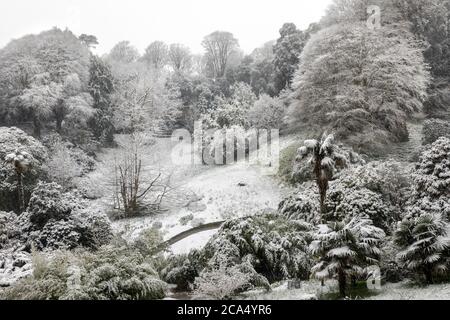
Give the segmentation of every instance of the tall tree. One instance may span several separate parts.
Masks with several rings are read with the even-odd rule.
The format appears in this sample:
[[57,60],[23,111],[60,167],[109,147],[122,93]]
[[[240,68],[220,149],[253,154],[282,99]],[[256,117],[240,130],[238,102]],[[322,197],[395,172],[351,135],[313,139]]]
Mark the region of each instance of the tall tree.
[[170,44],[169,57],[170,64],[174,71],[179,73],[182,72],[187,72],[192,66],[192,56],[190,52],[189,48],[181,44]]
[[142,58],[147,64],[158,70],[164,67],[167,63],[169,50],[167,44],[161,41],[155,41],[150,44],[146,49],[144,54]]
[[19,98],[22,106],[28,111],[32,118],[34,130],[34,137],[40,138],[43,124],[51,117],[53,108],[58,104],[62,91],[60,86],[53,82],[48,82],[48,74],[36,75],[30,87],[24,90]]
[[292,23],[285,23],[280,30],[280,37],[274,47],[274,63],[276,70],[276,87],[279,92],[291,86],[293,76],[298,66],[300,55],[306,43],[306,39],[305,34],[301,31]]
[[83,34],[79,36],[79,40],[85,45],[89,48],[95,48],[99,43],[97,37],[93,35],[92,35]]
[[364,217],[355,217],[343,221],[333,222],[320,226],[310,247],[311,252],[319,257],[319,263],[312,268],[312,272],[313,276],[321,280],[337,277],[338,281],[340,296],[345,299],[347,293],[346,288],[349,277],[356,278],[364,273],[364,268],[379,263],[381,251],[380,249],[385,237],[384,231],[374,226],[371,220]]
[[234,36],[230,32],[216,31],[211,34],[205,37],[202,44],[206,51],[206,55],[209,63],[212,69],[214,78],[222,78],[225,74],[229,59],[231,55],[238,47],[238,40],[234,38]]
[[94,117],[90,120],[89,125],[96,139],[103,143],[108,144],[112,143],[114,130],[113,121],[113,116],[112,95],[114,92],[114,78],[108,64],[101,59],[95,56],[92,56],[91,61],[90,75],[89,88],[89,92],[93,100],[93,107],[95,111]]
[[[77,78],[79,92],[85,92],[89,77],[90,55],[89,49],[69,30],[63,31],[55,28],[37,35],[30,35],[13,41],[0,51],[0,94],[5,102],[9,115],[17,121],[22,120],[32,120],[35,125],[35,134],[39,135],[43,123],[54,118],[53,112],[63,105],[64,99],[61,100],[61,94],[68,77]],[[55,99],[60,102],[55,103]]]
[[304,125],[317,132],[328,130],[336,132],[338,139],[350,143],[360,151],[379,151],[376,147],[382,147],[387,139],[395,141],[404,141],[409,138],[405,120],[415,112],[421,111],[426,95],[426,91],[429,81],[429,76],[420,47],[416,46],[412,35],[405,31],[399,33],[388,25],[378,30],[369,30],[363,22],[354,24],[338,25],[322,30],[312,37],[302,53],[300,66],[293,84],[295,98],[291,106],[293,125]]
[[109,54],[109,58],[116,61],[126,63],[131,63],[136,61],[139,57],[139,53],[137,49],[135,47],[131,45],[129,41],[122,41],[118,43],[111,49],[111,50]]

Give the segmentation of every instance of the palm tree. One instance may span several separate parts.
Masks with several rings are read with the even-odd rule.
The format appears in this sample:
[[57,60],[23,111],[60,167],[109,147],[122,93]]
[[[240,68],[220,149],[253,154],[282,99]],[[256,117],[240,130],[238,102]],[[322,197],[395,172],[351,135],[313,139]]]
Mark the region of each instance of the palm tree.
[[10,154],[6,155],[5,160],[6,163],[12,165],[16,173],[17,177],[17,184],[18,192],[19,206],[20,212],[23,212],[25,208],[25,201],[23,183],[23,175],[31,168],[32,158],[30,154],[24,151],[16,150],[15,152]]
[[298,149],[298,155],[295,161],[300,161],[304,159],[308,156],[312,156],[308,162],[313,168],[314,175],[319,189],[320,199],[320,208],[322,217],[326,212],[325,202],[327,191],[329,187],[329,181],[333,179],[337,167],[347,167],[348,161],[345,156],[337,151],[337,148],[334,143],[334,134],[328,135],[324,133],[321,140],[306,140],[301,148]]
[[450,227],[442,213],[423,213],[416,217],[405,218],[400,224],[394,235],[394,241],[401,249],[397,256],[400,261],[409,269],[422,272],[428,285],[433,283],[433,275],[436,273],[444,273],[448,271],[448,255],[450,247],[450,239],[448,234]]
[[346,297],[346,289],[347,279],[356,277],[364,273],[364,268],[378,263],[379,256],[381,252],[379,247],[385,236],[384,231],[374,226],[370,219],[358,217],[354,217],[350,221],[332,222],[318,227],[318,232],[314,235],[315,240],[311,243],[310,248],[312,254],[318,256],[320,262],[312,268],[312,275],[316,278],[323,281],[328,278],[338,277],[339,289],[341,297]]

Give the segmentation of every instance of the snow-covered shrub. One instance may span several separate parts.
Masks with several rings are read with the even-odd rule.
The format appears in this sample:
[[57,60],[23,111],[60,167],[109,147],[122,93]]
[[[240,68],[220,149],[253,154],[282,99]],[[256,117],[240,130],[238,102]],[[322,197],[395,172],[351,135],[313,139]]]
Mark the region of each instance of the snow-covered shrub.
[[249,85],[241,82],[240,82],[233,85],[231,89],[232,96],[228,99],[219,99],[219,107],[213,112],[212,117],[220,128],[229,128],[233,126],[240,126],[245,128],[249,128],[248,113],[250,109],[254,104],[256,100],[256,97]]
[[380,247],[385,237],[385,233],[379,228],[375,227],[370,219],[354,217],[337,222],[331,222],[326,225],[320,225],[314,236],[314,240],[310,246],[311,253],[319,258],[319,262],[312,269],[313,276],[319,279],[337,278],[339,283],[340,296],[345,297],[346,293],[346,287],[348,279],[353,277],[356,278],[366,273],[364,269],[369,266],[378,264],[381,252]]
[[409,273],[408,269],[404,267],[404,265],[398,261],[397,257],[398,251],[398,247],[394,243],[391,238],[387,238],[383,245],[383,246],[380,258],[380,263],[379,265],[383,281],[390,283],[396,283],[400,282],[404,280],[408,277]]
[[208,262],[208,267],[212,270],[220,268],[225,260],[229,267],[237,265],[247,261],[257,273],[265,277],[269,282],[273,282],[291,278],[308,279],[309,269],[312,263],[307,250],[311,225],[304,222],[292,221],[278,215],[266,214],[262,215],[227,221],[220,230],[208,243],[204,249]]
[[299,190],[292,195],[283,200],[279,205],[279,211],[282,215],[291,220],[295,220],[304,221],[309,223],[316,224],[320,223],[320,209],[319,198],[317,190],[317,186],[310,184],[306,184],[301,186]]
[[59,135],[49,135],[44,140],[44,144],[48,149],[51,156],[46,163],[45,167],[49,180],[58,183],[66,189],[68,189],[74,186],[74,180],[86,173],[92,171],[95,165],[95,160],[84,152],[84,151],[76,147],[71,143],[62,139]]
[[259,98],[250,109],[249,112],[248,117],[250,124],[253,128],[270,130],[271,129],[281,129],[283,122],[283,118],[285,114],[285,107],[282,101],[277,98],[273,98],[266,94],[262,94]]
[[324,216],[327,221],[342,221],[343,219],[360,218],[368,217],[375,226],[382,229],[386,232],[390,233],[392,224],[397,221],[395,215],[385,203],[381,195],[364,188],[348,188],[339,181],[337,181],[331,186],[326,202],[326,213]]
[[160,275],[163,280],[168,283],[177,285],[177,290],[184,291],[188,291],[192,290],[195,279],[199,276],[202,270],[206,267],[207,261],[204,256],[203,252],[196,250],[192,250],[189,254],[170,256],[166,259],[160,267]]
[[394,161],[389,160],[387,161],[374,161],[362,166],[356,166],[343,171],[339,176],[339,181],[344,185],[350,188],[363,188],[368,189],[380,195],[387,201],[393,205],[402,205],[410,195],[410,188],[412,184],[412,168],[408,165]]
[[294,168],[294,162],[297,155],[297,151],[301,146],[300,142],[296,142],[283,149],[280,151],[279,168],[278,175],[285,181],[291,184],[296,184],[293,174]]
[[195,280],[195,289],[194,294],[199,297],[204,298],[208,298],[218,300],[226,300],[231,299],[239,293],[252,288],[250,284],[251,275],[245,271],[241,270],[240,266],[233,266],[228,268],[223,266],[218,269],[204,272]]
[[20,231],[17,225],[17,215],[12,212],[0,212],[0,249],[2,249],[8,245],[11,240],[19,237]]
[[424,145],[431,144],[437,141],[441,137],[445,137],[450,138],[450,121],[447,121],[439,119],[429,119],[424,122],[423,127],[423,137],[422,142]]
[[80,246],[95,248],[107,243],[111,240],[112,231],[107,217],[98,212],[96,213],[89,212],[85,207],[85,203],[73,194],[67,193],[63,193],[62,187],[54,183],[39,183],[35,189],[30,200],[27,210],[19,217],[19,221],[23,234],[23,238],[38,249],[71,249]]
[[194,219],[194,215],[193,214],[189,214],[185,216],[184,216],[179,219],[179,223],[184,226],[188,224],[188,223]]
[[[318,193],[320,197],[320,215],[326,214],[326,208],[325,204],[330,182],[336,178],[338,172],[349,167],[349,165],[363,160],[357,155],[351,151],[347,151],[335,143],[335,138],[333,134],[329,135],[325,132],[320,140],[305,140],[303,146],[299,148],[297,152],[296,164],[301,166],[294,168],[294,175],[303,177],[308,176],[316,182],[318,189]],[[305,162],[306,158],[310,159]]]
[[425,197],[429,197],[436,199],[441,197],[446,198],[450,198],[450,138],[441,137],[422,153],[414,175],[415,189],[417,198]]
[[145,256],[150,256],[154,255],[162,250],[162,245],[164,241],[163,237],[161,233],[158,229],[154,228],[150,228],[143,231],[135,241],[133,242],[132,247],[137,249],[139,252]]
[[7,156],[13,154],[25,152],[29,157],[28,162],[29,162],[26,174],[22,174],[22,181],[25,205],[27,203],[31,193],[39,177],[42,175],[43,171],[41,167],[47,157],[47,153],[46,149],[41,143],[18,128],[13,127],[9,128],[5,127],[0,127],[0,210],[19,212],[19,195],[17,174],[12,166],[5,162]]
[[[322,216],[328,221],[340,221],[345,218],[360,217],[367,217],[373,221],[374,225],[388,232],[392,224],[397,221],[397,212],[385,202],[381,195],[363,187],[349,186],[339,179],[331,183],[325,203],[325,210]],[[292,195],[283,200],[279,206],[279,213],[289,219],[296,220],[300,220],[317,225],[321,222],[320,206],[317,186],[310,184],[304,184]]]
[[427,283],[429,284],[433,283],[433,277],[437,274],[445,274],[449,272],[450,262],[450,245],[449,224],[447,219],[442,213],[438,212],[431,213],[423,210],[418,207],[414,207],[405,219],[399,225],[394,235],[394,242],[401,249],[397,256],[399,260],[407,268],[413,271],[417,271],[424,275]]
[[95,252],[81,251],[74,252],[64,251],[55,252],[52,258],[46,258],[40,255],[34,258],[34,270],[33,275],[16,283],[11,287],[6,289],[2,297],[8,299],[55,300],[147,300],[164,298],[166,290],[166,284],[158,279],[157,273],[153,268],[151,261],[146,260],[139,252],[124,248],[106,246]]

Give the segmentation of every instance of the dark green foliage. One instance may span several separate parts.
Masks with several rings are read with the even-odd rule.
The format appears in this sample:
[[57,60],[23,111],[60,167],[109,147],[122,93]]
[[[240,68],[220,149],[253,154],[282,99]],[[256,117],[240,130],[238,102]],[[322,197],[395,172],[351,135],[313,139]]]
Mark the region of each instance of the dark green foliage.
[[168,283],[177,285],[177,290],[184,291],[192,291],[195,280],[200,274],[207,264],[203,251],[193,250],[188,254],[186,255],[171,256],[164,261],[164,262],[160,267],[160,275],[163,280]]
[[109,66],[101,59],[93,55],[91,59],[89,87],[89,92],[93,99],[93,107],[95,110],[95,116],[89,121],[89,125],[96,139],[105,145],[111,145],[113,141],[114,127],[112,121],[113,116],[112,111],[112,105],[111,96],[114,92],[114,79]]
[[394,241],[401,251],[398,254],[398,258],[404,265],[408,269],[419,272],[425,276],[426,283],[431,284],[436,274],[448,274],[450,263],[450,257],[449,253],[450,243],[450,239],[448,235],[448,220],[441,212],[430,213],[419,208],[413,208],[407,217],[400,223],[398,228],[395,233]]
[[106,217],[99,213],[94,213],[88,212],[85,208],[85,204],[75,195],[68,193],[63,193],[61,187],[54,183],[39,183],[33,192],[26,212],[21,215],[18,219],[22,232],[22,237],[27,244],[41,250],[48,248],[51,249],[72,249],[78,247],[96,248],[109,242],[112,237],[112,233],[110,225]]
[[395,29],[391,26],[384,26],[380,29],[371,30],[362,23],[356,24],[336,25],[322,30],[313,36],[303,50],[300,65],[293,82],[295,100],[291,106],[291,125],[308,129],[319,134],[325,130],[336,132],[336,138],[352,147],[357,153],[380,154],[385,148],[386,141],[408,141],[406,119],[414,113],[421,111],[425,100],[430,77],[421,50],[411,34]]
[[439,118],[449,120],[450,118],[450,87],[449,83],[450,81],[450,77],[448,78],[435,78],[429,88],[428,98],[424,105],[424,111],[428,117],[433,118]]
[[287,147],[281,151],[280,155],[279,176],[285,181],[291,184],[296,184],[295,179],[293,179],[294,163],[297,156],[297,151],[301,146],[301,142],[295,142]]
[[300,55],[306,43],[307,39],[306,34],[299,30],[297,28],[294,23],[285,23],[280,30],[280,37],[274,47],[274,63],[276,72],[275,83],[277,91],[280,92],[286,88],[290,88],[294,73],[297,69],[300,59]]
[[81,251],[72,252],[62,251],[56,252],[53,258],[47,259],[40,255],[35,254],[34,263],[34,271],[32,276],[19,281],[3,293],[3,298],[15,300],[148,300],[165,298],[166,284],[159,280],[151,262],[135,251],[122,247],[106,246],[95,252]]
[[424,122],[423,127],[423,139],[422,141],[424,145],[431,144],[437,141],[441,137],[445,137],[450,138],[450,121],[448,121],[437,119],[429,119]]
[[[399,214],[397,210],[392,206],[386,204],[382,195],[360,186],[358,187],[350,187],[338,179],[337,181],[331,183],[325,203],[325,211],[322,217],[327,221],[341,221],[346,218],[361,217],[366,217],[372,220],[375,226],[384,230],[385,232],[390,233],[392,226]],[[309,184],[303,186],[293,195],[285,199],[280,203],[279,208],[280,213],[289,219],[300,220],[315,224],[320,223],[320,207],[318,191],[315,185]]]
[[425,197],[429,197],[433,199],[444,198],[450,198],[450,180],[449,176],[450,168],[450,138],[446,138],[442,137],[435,142],[426,150],[422,154],[418,163],[414,177],[416,197],[420,198]]
[[256,272],[271,282],[292,278],[308,279],[311,262],[307,249],[309,238],[310,225],[306,223],[297,221],[291,221],[281,216],[275,215],[262,215],[252,217],[228,221],[222,227],[218,234],[208,242],[204,250],[207,258],[209,268],[216,269],[224,265],[233,266],[248,262]]
[[18,239],[20,236],[20,230],[17,224],[17,217],[15,213],[11,212],[4,212],[0,211],[0,249],[7,247],[12,239]]
[[319,262],[312,269],[313,276],[319,279],[337,278],[339,283],[339,289],[341,297],[345,297],[347,284],[348,280],[352,277],[356,279],[365,273],[364,267],[378,265],[381,252],[381,248],[385,235],[383,231],[373,225],[371,220],[363,217],[347,217],[340,221],[330,222],[326,225],[320,226],[311,245],[311,252],[319,258]]
[[450,170],[450,140],[446,138],[440,138],[423,152],[417,165],[413,176],[415,184],[413,192],[404,211],[403,219],[394,234],[394,243],[399,247],[398,259],[405,268],[423,275],[427,284],[433,283],[437,275],[448,275],[450,264],[450,236],[449,232],[450,204],[450,180],[449,176]]

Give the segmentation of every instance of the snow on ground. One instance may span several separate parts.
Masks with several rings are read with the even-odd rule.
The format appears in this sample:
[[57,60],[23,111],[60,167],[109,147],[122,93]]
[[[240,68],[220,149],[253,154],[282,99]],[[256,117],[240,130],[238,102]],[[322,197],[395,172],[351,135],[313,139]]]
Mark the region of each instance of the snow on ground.
[[[450,300],[450,284],[431,285],[426,287],[416,285],[409,281],[394,284],[390,283],[383,285],[381,291],[374,291],[370,297],[363,298],[366,300]],[[267,292],[260,290],[249,291],[243,295],[243,299],[256,300],[314,300],[325,294],[338,291],[337,281],[327,281],[325,287],[321,287],[320,281],[302,281],[299,289],[289,289],[287,280],[275,286],[271,292]]]
[[[128,242],[136,239],[142,231],[152,227],[160,228],[165,240],[199,225],[252,215],[263,210],[276,210],[280,201],[293,190],[280,184],[276,177],[265,175],[264,167],[258,164],[252,165],[244,161],[229,165],[221,166],[194,166],[188,161],[184,163],[173,163],[172,156],[174,142],[169,139],[158,139],[155,145],[150,147],[145,151],[149,156],[145,165],[149,167],[157,167],[167,172],[171,172],[176,189],[165,202],[166,212],[149,216],[132,218],[113,222],[113,228],[116,233],[121,234]],[[174,245],[172,249],[174,253],[182,253],[194,248],[201,248],[215,232],[214,230],[194,235]],[[95,186],[107,190],[111,179],[111,173],[105,175],[108,165],[104,165],[91,174]],[[104,163],[112,163],[120,149],[106,149],[98,157]],[[102,207],[106,212],[111,205],[110,189],[103,197],[92,204],[93,207]],[[293,137],[280,138],[280,147],[283,148],[293,142]],[[191,159],[187,145],[186,151],[177,158]],[[127,140],[122,135],[119,140]]]
[[387,284],[383,286],[381,292],[377,295],[376,295],[366,299],[370,300],[450,300],[450,284],[432,285],[425,287],[413,285],[409,282],[401,282],[403,283],[391,284]]
[[322,288],[320,281],[313,280],[309,281],[301,281],[299,287],[295,288],[289,288],[289,281],[284,281],[276,285],[272,285],[272,290],[268,292],[264,290],[257,290],[249,291],[243,294],[243,299],[248,300],[317,300],[320,296],[329,292],[337,289],[337,282],[333,281],[328,281]]
[[[125,239],[133,240],[144,230],[156,224],[162,225],[161,231],[163,231],[165,240],[198,225],[251,215],[263,210],[275,210],[283,197],[288,191],[281,188],[276,180],[272,177],[261,176],[258,169],[240,163],[234,165],[219,167],[214,167],[194,177],[183,185],[183,189],[195,194],[195,201],[182,208],[174,208],[167,213],[154,216],[143,217],[114,222],[114,229],[123,235]],[[184,226],[182,220],[188,221]]]

